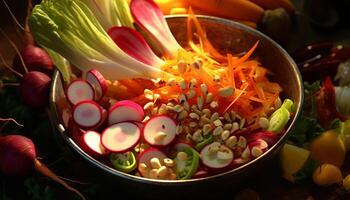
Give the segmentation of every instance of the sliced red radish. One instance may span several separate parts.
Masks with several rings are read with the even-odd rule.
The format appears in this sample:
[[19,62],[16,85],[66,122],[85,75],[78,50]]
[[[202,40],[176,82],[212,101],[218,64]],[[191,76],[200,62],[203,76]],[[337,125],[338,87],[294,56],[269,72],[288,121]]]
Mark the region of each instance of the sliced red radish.
[[80,126],[84,128],[89,128],[97,126],[101,121],[102,119],[102,111],[103,113],[101,106],[95,102],[90,100],[86,100],[80,102],[74,106],[73,111],[73,118],[75,122],[76,123]]
[[107,86],[106,81],[102,74],[97,70],[95,69],[91,69],[93,70],[88,71],[86,75],[86,79],[88,83],[92,86],[95,92],[95,96],[94,99],[96,100],[100,100],[103,96],[107,90]]
[[109,127],[103,131],[101,139],[102,145],[109,151],[116,153],[126,152],[127,151],[134,147],[138,142],[141,136],[141,132],[139,127],[133,123],[127,122],[123,122],[121,123],[115,124]]
[[205,170],[199,170],[191,177],[194,178],[202,178],[207,177],[207,176],[209,173],[209,171]]
[[138,104],[132,101],[128,100],[123,100],[125,101],[120,101],[113,105],[109,110],[108,122],[110,125],[115,124],[121,122],[132,121],[136,121],[141,122],[144,117],[144,112],[142,107]]
[[252,149],[253,147],[257,147],[263,151],[266,151],[268,147],[268,143],[264,140],[262,139],[258,139],[254,141],[253,141],[248,144],[249,148]]
[[72,81],[67,87],[66,94],[69,101],[70,102],[74,105],[82,101],[87,100],[93,100],[94,98],[94,92],[92,87],[87,81],[83,80],[74,80],[76,81]]
[[134,58],[146,64],[153,66],[162,66],[164,63],[163,59],[162,61],[158,56],[156,56],[141,34],[137,31],[128,27],[122,27],[114,26],[108,30],[108,34],[117,45],[120,48],[129,55]]
[[84,135],[82,137],[82,146],[81,144],[82,149],[86,151],[89,155],[95,156],[99,156],[104,155],[108,153],[101,143],[101,135],[98,133],[94,131],[86,131]]
[[192,148],[192,145],[186,142],[177,142],[174,146],[174,150],[178,152],[185,148]]
[[130,122],[135,124],[136,125],[141,129],[139,130],[143,130],[144,126],[145,125],[141,122],[135,121],[130,121]]
[[232,163],[232,167],[234,167],[235,168],[240,166],[250,161],[250,159],[237,158],[233,160]]
[[267,131],[260,131],[262,132],[252,133],[245,137],[248,143],[255,141],[259,139],[261,139],[268,143],[269,146],[271,146],[276,143],[279,138],[280,138],[282,134],[277,134]]
[[148,177],[147,171],[140,169],[140,164],[146,164],[146,166],[150,167],[151,165],[150,160],[153,158],[158,158],[162,165],[163,163],[164,165],[163,160],[168,157],[165,154],[159,150],[155,148],[150,148],[143,151],[143,152],[139,154],[137,159],[138,161],[138,167],[140,174],[144,177]]
[[174,120],[167,116],[156,116],[147,121],[145,125],[144,124],[143,135],[145,141],[154,146],[166,146],[172,142],[174,141],[176,134],[176,124]]
[[213,143],[206,146],[202,149],[200,153],[202,161],[203,164],[209,168],[218,169],[224,168],[230,165],[234,157],[234,155],[230,148],[229,148],[224,145],[217,146],[219,150],[215,151],[211,150],[211,148],[215,148],[217,147],[213,147]]

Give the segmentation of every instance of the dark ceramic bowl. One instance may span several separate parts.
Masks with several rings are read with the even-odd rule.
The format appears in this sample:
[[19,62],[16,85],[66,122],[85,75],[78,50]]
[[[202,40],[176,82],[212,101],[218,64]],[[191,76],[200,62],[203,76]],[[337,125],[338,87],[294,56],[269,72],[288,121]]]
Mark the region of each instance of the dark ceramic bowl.
[[[301,76],[295,63],[285,50],[272,40],[258,31],[238,23],[232,21],[214,17],[206,16],[198,16],[199,20],[206,31],[208,37],[215,47],[223,52],[237,53],[238,54],[244,52],[252,47],[256,41],[260,41],[259,45],[255,53],[261,60],[264,66],[270,69],[274,74],[271,78],[280,84],[284,90],[283,97],[287,97],[295,101],[294,114],[287,127],[286,132],[277,143],[261,156],[235,169],[220,174],[198,179],[182,180],[171,181],[165,180],[152,180],[123,173],[112,168],[100,162],[87,154],[70,138],[64,121],[70,113],[62,85],[62,80],[59,72],[54,73],[51,95],[51,108],[60,137],[70,148],[72,153],[84,161],[94,174],[98,174],[101,179],[110,180],[116,183],[122,183],[128,187],[136,188],[145,191],[144,195],[154,198],[154,194],[172,194],[167,197],[177,197],[185,198],[181,193],[187,191],[194,196],[215,194],[215,191],[222,193],[236,187],[241,183],[257,174],[264,169],[277,161],[276,156],[290,133],[301,111],[303,99],[303,90]],[[167,21],[174,35],[181,44],[186,45],[186,16],[168,16]]]

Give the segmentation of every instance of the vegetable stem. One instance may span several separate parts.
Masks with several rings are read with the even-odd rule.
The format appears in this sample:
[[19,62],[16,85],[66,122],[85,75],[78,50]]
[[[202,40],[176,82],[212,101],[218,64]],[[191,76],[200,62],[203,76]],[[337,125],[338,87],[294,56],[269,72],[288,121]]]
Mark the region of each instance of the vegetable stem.
[[77,194],[81,199],[86,200],[86,199],[79,191],[74,188],[73,188],[66,183],[62,180],[54,173],[49,169],[42,163],[37,159],[34,160],[35,169],[42,174],[50,178],[58,183],[59,183],[67,189]]
[[28,69],[19,50],[16,45],[6,34],[3,30],[3,29],[0,28],[0,31],[8,41],[15,50],[19,56],[21,62],[25,71],[25,73],[28,73]]
[[13,13],[8,5],[5,0],[1,0],[3,1],[3,3],[9,12],[12,18],[18,26],[19,27],[23,30],[26,30],[24,28],[19,22]]
[[25,24],[24,29],[25,39],[27,44],[34,45],[34,39],[30,31],[30,28],[28,23],[32,10],[33,6],[32,5],[32,0],[28,0],[27,11],[27,13],[25,19]]
[[0,118],[0,121],[5,121],[6,122],[10,121],[15,123],[17,125],[21,127],[24,127],[22,124],[18,123],[15,119],[11,118]]
[[5,67],[7,68],[12,72],[22,78],[24,76],[22,74],[15,70],[7,64],[5,60],[1,54],[0,52],[0,58],[2,61]]

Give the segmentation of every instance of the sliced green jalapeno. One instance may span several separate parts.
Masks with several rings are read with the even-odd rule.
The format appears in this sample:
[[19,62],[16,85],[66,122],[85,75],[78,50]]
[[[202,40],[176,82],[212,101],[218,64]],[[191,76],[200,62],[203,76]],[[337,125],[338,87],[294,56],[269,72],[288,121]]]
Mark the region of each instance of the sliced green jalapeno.
[[134,170],[137,166],[136,158],[135,157],[134,153],[130,151],[131,152],[121,153],[114,153],[110,155],[110,160],[112,164],[116,169],[126,173],[128,173]]
[[205,139],[195,145],[195,149],[198,151],[199,151],[205,146],[213,142],[213,136],[211,133],[207,138],[203,138]]
[[[176,154],[174,159],[175,161],[175,171],[178,179],[188,179],[192,177],[194,175],[198,168],[199,162],[199,154],[195,149],[187,147],[182,148],[184,149],[179,150]],[[186,153],[186,155],[187,155],[185,159],[177,158],[180,157],[176,155],[180,152]]]

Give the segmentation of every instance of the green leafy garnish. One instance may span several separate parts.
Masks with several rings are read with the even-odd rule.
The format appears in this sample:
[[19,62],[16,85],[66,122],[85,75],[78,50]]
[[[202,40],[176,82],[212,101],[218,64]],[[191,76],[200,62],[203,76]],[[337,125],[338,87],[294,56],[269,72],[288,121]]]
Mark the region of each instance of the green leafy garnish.
[[305,162],[305,163],[301,169],[293,175],[294,179],[295,182],[298,183],[302,182],[306,180],[310,180],[314,171],[319,165],[319,163],[314,160],[310,158]]
[[289,140],[296,144],[298,146],[304,146],[312,140],[317,137],[325,131],[317,121],[316,118],[310,117],[308,117],[304,115],[302,115],[298,120],[294,129],[291,134],[289,138]]
[[50,49],[46,48],[46,50],[48,53],[54,64],[60,72],[62,74],[63,80],[67,83],[70,81],[72,72],[71,73],[71,68],[69,62],[63,57],[61,55]]
[[136,78],[141,77],[148,77],[150,78],[161,77],[161,72],[160,68],[145,64],[131,57],[119,48],[109,36],[94,14],[87,5],[81,0],[43,0],[40,4],[35,6],[29,20],[29,24],[35,39],[41,46],[52,50],[61,55],[74,65],[84,72],[94,68],[101,72],[105,78],[110,80]]
[[25,185],[28,191],[28,195],[30,196],[32,200],[54,200],[54,193],[52,189],[48,186],[44,186],[40,185],[32,178],[29,178],[24,181],[24,185]]

